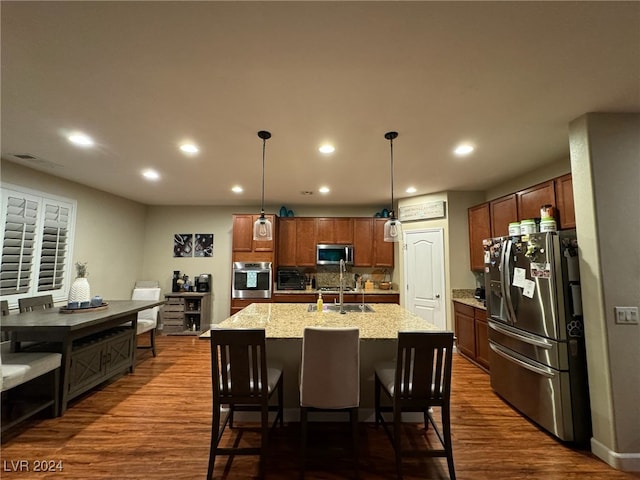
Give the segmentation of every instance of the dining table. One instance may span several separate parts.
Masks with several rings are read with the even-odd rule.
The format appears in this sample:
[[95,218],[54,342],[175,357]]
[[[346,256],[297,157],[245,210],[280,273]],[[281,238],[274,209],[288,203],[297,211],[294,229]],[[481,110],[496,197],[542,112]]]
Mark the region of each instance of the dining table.
[[62,354],[60,382],[59,416],[65,412],[69,401],[99,384],[117,375],[128,372],[133,373],[135,369],[137,317],[139,312],[163,304],[165,300],[157,301],[125,300],[107,300],[99,307],[71,310],[63,307],[11,314],[0,318],[0,330],[10,334],[12,351],[54,351]]

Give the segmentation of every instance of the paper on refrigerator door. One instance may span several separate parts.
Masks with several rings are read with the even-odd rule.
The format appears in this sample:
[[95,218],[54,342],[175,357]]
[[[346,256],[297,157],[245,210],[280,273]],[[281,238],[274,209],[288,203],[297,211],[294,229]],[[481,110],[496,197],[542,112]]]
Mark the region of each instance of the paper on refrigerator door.
[[516,267],[514,270],[512,285],[517,287],[524,288],[525,286],[526,275],[526,271],[525,269]]
[[525,280],[524,282],[523,291],[523,295],[529,298],[533,298],[535,290],[535,286],[536,286],[535,282],[531,280]]

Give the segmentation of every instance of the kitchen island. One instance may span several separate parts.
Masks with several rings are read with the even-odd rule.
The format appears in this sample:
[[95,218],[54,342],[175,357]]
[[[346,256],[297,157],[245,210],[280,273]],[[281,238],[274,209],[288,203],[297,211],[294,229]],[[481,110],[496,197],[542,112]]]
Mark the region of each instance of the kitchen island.
[[[288,420],[297,420],[299,403],[298,388],[298,374],[300,363],[303,331],[306,326],[341,327],[358,327],[360,331],[360,371],[361,420],[373,421],[374,365],[381,361],[393,360],[396,352],[397,331],[439,331],[437,327],[396,304],[368,304],[373,308],[372,312],[350,312],[345,314],[329,311],[308,311],[308,304],[262,303],[254,303],[216,325],[211,329],[222,328],[240,329],[245,328],[264,328],[267,340],[267,357],[269,362],[276,362],[282,365],[284,374],[285,416]],[[208,330],[200,338],[209,340],[210,334]]]

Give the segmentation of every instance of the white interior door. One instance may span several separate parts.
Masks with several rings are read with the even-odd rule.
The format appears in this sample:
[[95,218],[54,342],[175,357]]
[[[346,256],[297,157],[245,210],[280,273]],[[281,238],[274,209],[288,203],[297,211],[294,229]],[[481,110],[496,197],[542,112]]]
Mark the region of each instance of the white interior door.
[[409,231],[404,234],[405,251],[404,280],[406,288],[406,298],[405,305],[408,310],[444,330],[446,329],[446,305],[443,238],[443,229],[434,229],[432,230]]

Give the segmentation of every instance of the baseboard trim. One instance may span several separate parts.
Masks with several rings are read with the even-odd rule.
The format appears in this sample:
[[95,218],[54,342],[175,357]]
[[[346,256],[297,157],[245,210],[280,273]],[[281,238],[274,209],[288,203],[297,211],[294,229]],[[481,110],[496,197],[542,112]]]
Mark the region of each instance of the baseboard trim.
[[615,469],[628,472],[640,472],[640,453],[619,453],[613,451],[595,439],[591,437],[591,447],[592,453]]

